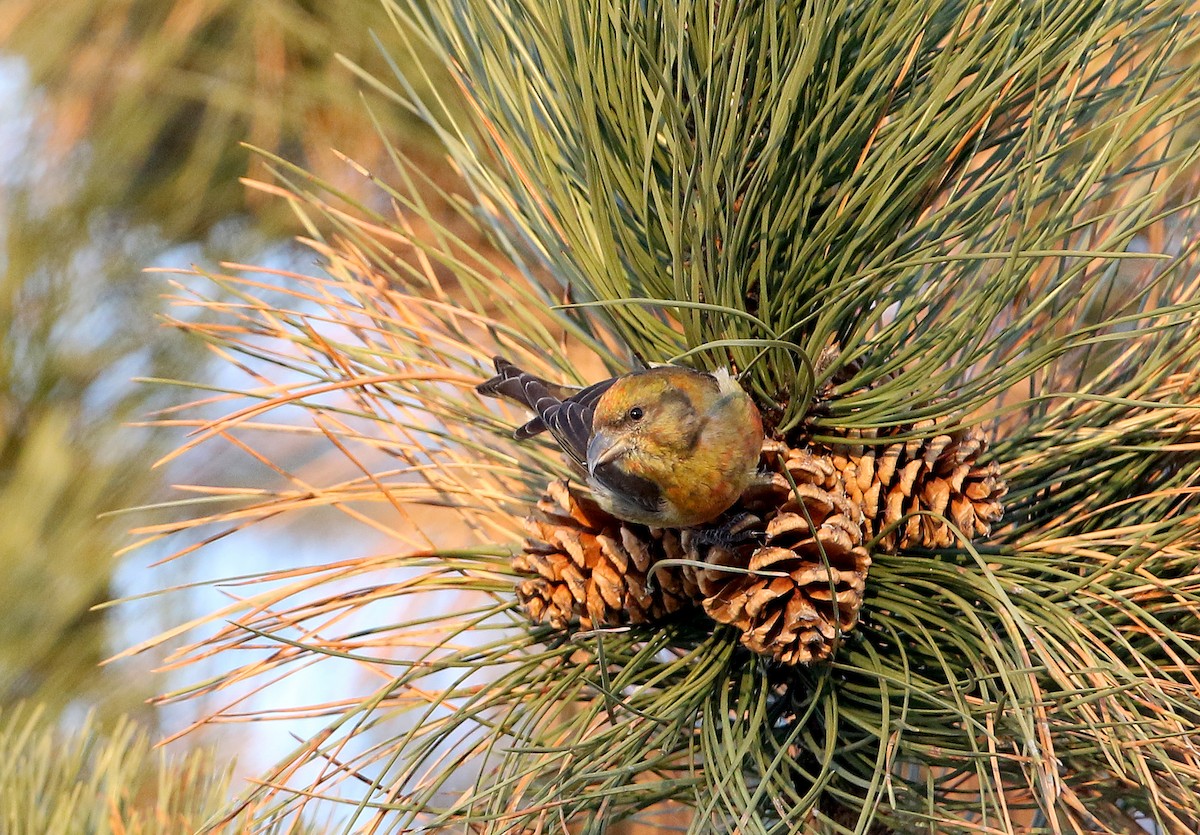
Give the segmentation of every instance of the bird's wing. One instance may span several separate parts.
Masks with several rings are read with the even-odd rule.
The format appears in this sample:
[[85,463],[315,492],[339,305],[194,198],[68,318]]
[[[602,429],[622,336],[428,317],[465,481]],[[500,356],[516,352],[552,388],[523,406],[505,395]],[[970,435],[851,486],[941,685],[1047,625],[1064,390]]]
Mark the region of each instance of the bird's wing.
[[529,437],[543,430],[548,430],[568,456],[580,467],[586,468],[587,447],[592,435],[592,422],[597,402],[617,379],[611,378],[587,387],[576,394],[543,411],[539,410],[539,417],[535,418],[516,431],[516,437],[520,439]]
[[606,490],[614,504],[618,507],[624,506],[627,510],[636,510],[640,515],[661,513],[665,503],[662,488],[652,480],[629,472],[608,462],[596,468],[589,477],[589,483],[598,482]]

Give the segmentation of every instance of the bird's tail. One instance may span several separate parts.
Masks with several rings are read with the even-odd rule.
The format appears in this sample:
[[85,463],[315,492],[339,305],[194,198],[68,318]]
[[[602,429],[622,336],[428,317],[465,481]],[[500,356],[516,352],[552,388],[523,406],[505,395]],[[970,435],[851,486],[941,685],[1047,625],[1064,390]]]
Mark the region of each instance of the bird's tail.
[[559,405],[565,398],[578,391],[578,389],[553,384],[523,370],[501,357],[493,357],[496,375],[476,387],[477,392],[482,395],[505,398],[531,409],[538,415],[516,430],[516,438],[523,439],[538,434],[547,428],[541,417],[550,409]]

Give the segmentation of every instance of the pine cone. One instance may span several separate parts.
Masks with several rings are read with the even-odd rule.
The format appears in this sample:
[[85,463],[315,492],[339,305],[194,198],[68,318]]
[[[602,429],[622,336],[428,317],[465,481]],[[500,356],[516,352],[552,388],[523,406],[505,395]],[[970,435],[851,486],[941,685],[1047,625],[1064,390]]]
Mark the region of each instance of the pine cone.
[[[843,445],[794,447],[774,440],[764,443],[762,460],[771,475],[749,489],[723,519],[699,530],[653,529],[617,520],[587,496],[586,491],[559,480],[551,484],[527,523],[529,538],[513,566],[531,576],[518,584],[517,595],[533,620],[560,629],[645,624],[698,605],[717,622],[739,627],[744,646],[788,664],[808,664],[830,657],[843,635],[856,626],[871,560],[863,543],[893,525],[878,541],[879,549],[952,546],[956,537],[945,520],[914,511],[944,515],[968,537],[987,535],[1002,515],[1006,487],[995,462],[977,463],[987,444],[979,429],[964,429],[930,438],[887,444],[865,444],[879,433],[848,434]],[[689,559],[707,567],[662,568],[649,574],[662,559]],[[932,424],[919,424],[894,431],[917,432]]]
[[580,489],[562,480],[552,482],[525,525],[529,534],[522,553],[513,559],[515,569],[533,576],[517,584],[517,596],[533,620],[563,630],[577,625],[584,629],[650,622],[693,605],[694,589],[684,589],[677,572],[657,571],[653,585],[648,580],[649,569],[659,559],[684,556],[677,531],[652,531],[643,526],[624,523],[610,515]]
[[[693,558],[707,562],[710,568],[683,570],[693,578],[702,598],[703,609],[715,620],[742,629],[741,642],[751,650],[789,664],[809,664],[829,657],[843,634],[855,627],[862,601],[870,559],[863,545],[862,511],[850,501],[830,460],[802,450],[764,449],[766,457],[785,457],[770,482],[748,492],[741,503],[747,509],[739,523],[740,528],[765,528],[764,545],[702,547],[696,534],[684,531],[684,544]],[[751,573],[725,571],[726,567],[748,569]],[[796,485],[794,490],[782,471],[786,471]]]
[[[873,537],[890,526],[897,525],[879,539],[878,549],[889,552],[908,547],[942,548],[956,544],[959,539],[945,520],[951,521],[969,540],[988,535],[1004,514],[1001,499],[1008,491],[995,460],[982,465],[977,461],[987,447],[986,435],[974,427],[889,445],[865,444],[861,440],[880,437],[875,430],[849,433],[845,445],[827,447],[828,456],[843,479],[849,498],[863,509],[867,535]],[[918,431],[934,424],[930,420],[896,430],[905,432]]]

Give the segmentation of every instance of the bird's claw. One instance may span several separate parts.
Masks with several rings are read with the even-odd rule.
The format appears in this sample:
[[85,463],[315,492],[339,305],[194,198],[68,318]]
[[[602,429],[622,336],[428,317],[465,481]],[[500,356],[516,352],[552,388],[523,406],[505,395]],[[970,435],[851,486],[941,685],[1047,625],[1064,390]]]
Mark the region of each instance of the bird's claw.
[[729,516],[716,523],[692,529],[693,540],[696,544],[729,548],[753,542],[759,542],[766,534],[760,518],[752,513],[740,512]]

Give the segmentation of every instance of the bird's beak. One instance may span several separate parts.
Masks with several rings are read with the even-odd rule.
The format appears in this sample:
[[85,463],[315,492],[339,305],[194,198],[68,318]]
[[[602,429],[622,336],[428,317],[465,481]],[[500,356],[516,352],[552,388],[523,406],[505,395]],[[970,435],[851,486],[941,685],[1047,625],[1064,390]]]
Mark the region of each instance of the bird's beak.
[[587,450],[587,465],[589,475],[594,475],[597,468],[615,460],[625,454],[627,447],[623,441],[602,430],[596,433],[589,442]]

